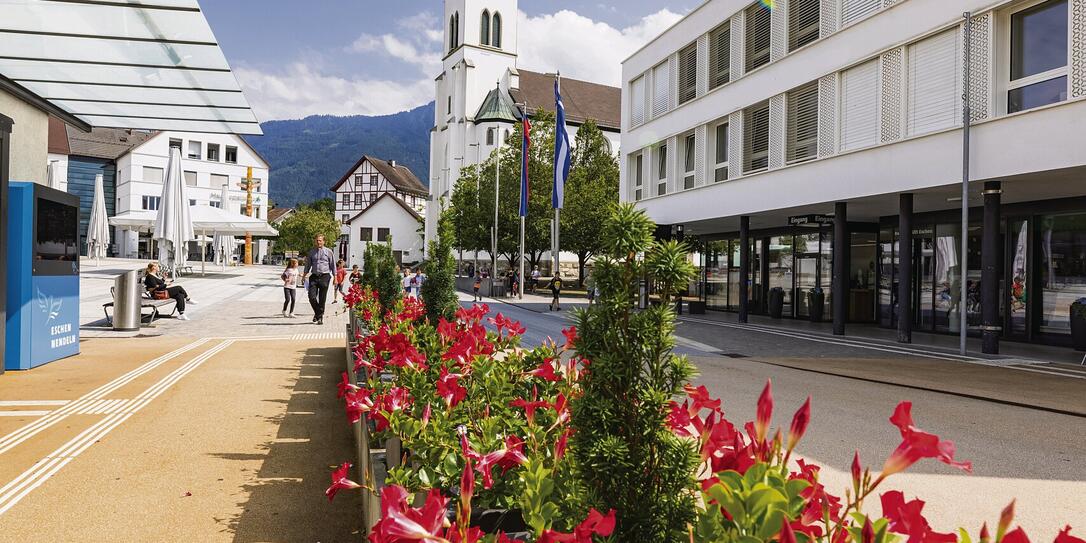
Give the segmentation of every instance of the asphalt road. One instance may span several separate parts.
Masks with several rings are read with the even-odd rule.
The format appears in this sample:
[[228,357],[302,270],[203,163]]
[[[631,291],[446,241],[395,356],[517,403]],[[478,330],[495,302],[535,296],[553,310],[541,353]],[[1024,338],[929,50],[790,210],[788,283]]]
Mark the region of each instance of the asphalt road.
[[[929,460],[917,464],[907,472],[891,478],[886,489],[901,489],[908,498],[919,497],[928,503],[925,512],[935,529],[948,532],[964,525],[975,535],[984,520],[994,526],[1004,505],[1017,497],[1018,520],[1035,541],[1050,541],[1064,524],[1072,524],[1080,538],[1086,531],[1086,419],[947,394],[857,380],[770,365],[774,358],[829,357],[879,360],[908,355],[831,343],[820,343],[757,331],[688,321],[679,325],[678,353],[689,355],[701,371],[697,382],[724,400],[725,413],[735,423],[753,419],[756,399],[767,379],[772,379],[777,408],[775,423],[787,427],[793,412],[809,394],[812,398],[813,421],[799,452],[824,466],[823,484],[842,493],[849,484],[848,470],[854,450],[859,450],[863,463],[876,471],[900,441],[899,431],[887,421],[898,401],[911,400],[917,426],[956,442],[959,458],[974,462],[973,476]],[[523,341],[530,346],[548,337],[561,338],[560,330],[571,325],[566,313],[547,312],[545,305],[529,304],[519,307],[489,300],[491,310],[521,321],[529,329]],[[878,500],[868,500],[867,509],[878,512]]]

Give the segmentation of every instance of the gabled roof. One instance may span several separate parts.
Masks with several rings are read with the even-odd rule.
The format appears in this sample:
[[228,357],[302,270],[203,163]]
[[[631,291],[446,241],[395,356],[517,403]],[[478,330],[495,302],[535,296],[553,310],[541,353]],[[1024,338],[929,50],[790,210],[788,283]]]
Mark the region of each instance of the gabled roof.
[[369,161],[396,189],[421,196],[428,196],[428,190],[408,167],[398,164],[393,164],[381,159],[363,155],[329,190],[334,192],[358,170],[364,162]]
[[[618,131],[621,127],[621,88],[562,77],[561,91],[567,122],[571,124],[581,124],[590,118],[603,130]],[[529,115],[540,110],[555,112],[554,87],[555,74],[546,74],[520,69],[519,74],[519,88],[509,90],[515,103],[526,104]]]
[[89,132],[82,132],[69,126],[66,130],[70,155],[115,160],[152,138],[155,133],[137,131],[126,129],[100,128],[94,128]]
[[415,210],[409,206],[399,198],[389,192],[385,192],[384,194],[372,203],[368,205],[365,209],[348,220],[347,222],[350,223],[361,217],[376,206],[380,202],[386,198],[390,198],[398,204],[418,221],[421,222],[425,219]]
[[496,86],[486,96],[474,118],[474,123],[497,122],[516,123],[520,118],[520,114],[516,107],[506,93]]
[[268,211],[268,223],[276,223],[294,211],[294,208],[273,208]]
[[48,153],[64,155],[71,155],[65,122],[54,116],[49,116],[48,121]]

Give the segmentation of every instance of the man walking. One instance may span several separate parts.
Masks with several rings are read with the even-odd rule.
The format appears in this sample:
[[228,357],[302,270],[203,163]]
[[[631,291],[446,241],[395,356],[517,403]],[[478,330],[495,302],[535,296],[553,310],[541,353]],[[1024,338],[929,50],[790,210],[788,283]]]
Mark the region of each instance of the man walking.
[[335,257],[333,252],[325,246],[325,239],[323,235],[316,235],[316,247],[310,250],[308,254],[303,276],[309,280],[308,294],[310,303],[314,311],[313,322],[322,326],[327,294],[332,275],[335,271]]

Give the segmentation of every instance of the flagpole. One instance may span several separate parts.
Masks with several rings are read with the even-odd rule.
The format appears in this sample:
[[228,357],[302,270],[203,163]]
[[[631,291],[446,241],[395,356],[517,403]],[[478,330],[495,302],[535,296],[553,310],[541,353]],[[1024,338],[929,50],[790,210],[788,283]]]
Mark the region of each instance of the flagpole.
[[[559,258],[560,250],[560,206],[556,205],[554,211],[554,224],[552,234],[552,248],[554,264],[552,274],[555,278],[560,276],[560,262]],[[556,82],[559,94],[561,90],[561,79],[560,70],[556,74]],[[560,120],[556,114],[556,122],[564,122],[564,117]],[[559,133],[557,125],[555,133],[557,139]],[[556,161],[555,166],[556,169],[560,167]]]
[[[525,281],[524,271],[525,257],[525,237],[527,202],[527,195],[524,193],[527,188],[525,180],[527,175],[526,168],[528,161],[526,145],[523,143],[531,136],[524,130],[528,123],[522,122],[521,189],[522,209],[520,215],[520,224],[518,276],[519,280],[518,299],[523,300],[523,293]],[[524,106],[521,112],[522,118],[527,114],[527,101],[525,101]]]

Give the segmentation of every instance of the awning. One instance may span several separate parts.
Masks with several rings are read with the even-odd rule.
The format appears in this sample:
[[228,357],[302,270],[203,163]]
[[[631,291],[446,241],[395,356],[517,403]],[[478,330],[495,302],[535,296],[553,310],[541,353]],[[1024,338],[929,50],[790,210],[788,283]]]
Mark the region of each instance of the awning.
[[29,0],[3,0],[0,29],[0,85],[14,82],[94,127],[246,134],[262,134],[261,129],[196,0],[111,0],[107,2],[80,2]]
[[[197,205],[190,208],[194,231],[200,234],[214,234],[241,235],[250,234],[258,236],[278,236],[278,232],[264,220],[209,206]],[[109,219],[109,224],[142,231],[152,231],[154,227],[157,211],[150,211],[141,210],[121,213]]]

